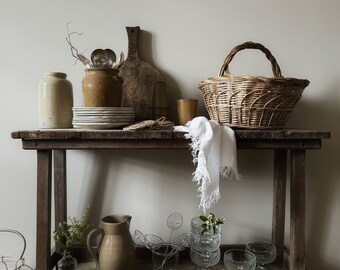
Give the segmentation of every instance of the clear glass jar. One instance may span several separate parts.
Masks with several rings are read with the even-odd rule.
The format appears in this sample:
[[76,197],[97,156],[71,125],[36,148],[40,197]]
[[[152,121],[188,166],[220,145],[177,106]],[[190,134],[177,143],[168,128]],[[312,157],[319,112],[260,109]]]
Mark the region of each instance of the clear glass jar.
[[63,258],[59,260],[57,264],[57,269],[60,270],[75,270],[77,266],[77,260],[69,253],[68,253],[62,257]]
[[214,265],[218,263],[220,259],[220,254],[221,234],[220,236],[221,229],[221,225],[217,225],[215,232],[212,228],[211,230],[202,234],[203,228],[202,226],[203,222],[198,217],[194,217],[191,222],[191,239],[190,256],[192,261],[196,264],[202,267],[201,269],[209,269],[209,267]]

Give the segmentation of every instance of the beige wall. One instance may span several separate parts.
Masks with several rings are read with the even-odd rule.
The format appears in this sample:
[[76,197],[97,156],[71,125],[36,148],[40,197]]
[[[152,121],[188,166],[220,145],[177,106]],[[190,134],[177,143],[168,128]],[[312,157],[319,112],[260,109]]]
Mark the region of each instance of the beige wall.
[[[270,49],[277,59],[284,76],[310,79],[311,83],[298,104],[287,126],[291,127],[330,130],[333,138],[324,142],[322,150],[307,152],[307,206],[306,211],[307,267],[312,270],[340,269],[339,245],[340,201],[338,120],[340,103],[340,56],[340,2],[335,0],[320,1],[314,0],[285,1],[265,0],[205,0],[166,1],[162,0],[86,1],[0,0],[0,65],[1,99],[0,168],[1,172],[0,201],[0,227],[19,229],[27,238],[27,259],[30,264],[35,265],[35,237],[36,167],[35,152],[21,150],[21,142],[10,139],[10,132],[19,129],[37,129],[37,84],[46,71],[65,71],[74,88],[75,106],[82,106],[81,83],[84,67],[79,63],[75,64],[65,39],[67,22],[72,21],[71,28],[84,33],[73,42],[87,56],[94,48],[108,48],[127,53],[127,38],[125,26],[139,26],[145,31],[141,36],[140,53],[142,57],[155,65],[164,75],[168,85],[172,118],[174,114],[175,100],[180,97],[198,98],[200,115],[205,113],[201,94],[197,88],[199,81],[217,73],[227,53],[237,44],[250,40],[262,43]],[[189,152],[184,150],[162,151],[130,151],[70,151],[68,157],[68,213],[72,216],[79,216],[87,205],[91,205],[90,218],[95,223],[104,215],[114,213],[127,213],[133,216],[131,230],[139,229],[145,233],[161,234],[165,239],[170,235],[165,220],[172,211],[180,211],[184,215],[185,223],[182,231],[188,231],[190,219],[199,213],[196,186],[190,179],[194,169]],[[272,168],[272,153],[268,151],[239,151],[239,169],[244,178],[239,183],[221,180],[221,199],[212,210],[228,219],[223,231],[223,243],[243,243],[252,239],[270,239],[271,232]],[[270,64],[261,53],[247,50],[235,58],[231,65],[231,72],[271,76]]]

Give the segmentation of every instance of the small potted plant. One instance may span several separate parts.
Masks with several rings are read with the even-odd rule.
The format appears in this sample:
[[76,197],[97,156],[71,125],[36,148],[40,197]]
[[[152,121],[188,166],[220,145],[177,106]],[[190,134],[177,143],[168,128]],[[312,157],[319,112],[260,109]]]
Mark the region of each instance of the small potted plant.
[[80,247],[86,247],[86,238],[88,233],[92,227],[92,224],[88,224],[86,221],[88,211],[88,207],[80,219],[68,217],[68,221],[64,221],[59,223],[55,231],[54,230],[53,238],[57,246],[57,252],[64,256],[59,260],[57,265],[59,270],[74,270],[77,265],[77,260],[71,255],[72,251]]

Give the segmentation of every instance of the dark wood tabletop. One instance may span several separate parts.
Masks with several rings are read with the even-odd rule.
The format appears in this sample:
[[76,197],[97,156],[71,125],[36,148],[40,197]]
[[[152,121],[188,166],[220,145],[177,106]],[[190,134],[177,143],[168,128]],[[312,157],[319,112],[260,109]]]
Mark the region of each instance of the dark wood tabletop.
[[[185,138],[185,132],[175,132],[172,130],[136,130],[132,131],[114,130],[96,130],[74,129],[39,129],[37,130],[25,130],[15,131],[11,133],[12,139],[22,139],[24,149],[44,149],[48,148],[53,149],[87,149],[91,148],[95,149],[110,148],[187,148],[190,141]],[[306,149],[321,148],[321,140],[330,138],[330,132],[324,131],[316,131],[293,129],[261,130],[256,130],[234,129],[238,149],[247,148],[261,148],[276,149],[279,147],[287,149],[302,148]]]

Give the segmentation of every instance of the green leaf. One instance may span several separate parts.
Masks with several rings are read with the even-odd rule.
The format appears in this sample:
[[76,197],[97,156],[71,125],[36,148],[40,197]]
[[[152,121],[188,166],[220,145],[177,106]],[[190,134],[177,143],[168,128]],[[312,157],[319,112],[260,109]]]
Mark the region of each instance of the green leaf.
[[198,217],[204,222],[205,222],[209,219],[205,216],[202,215]]

